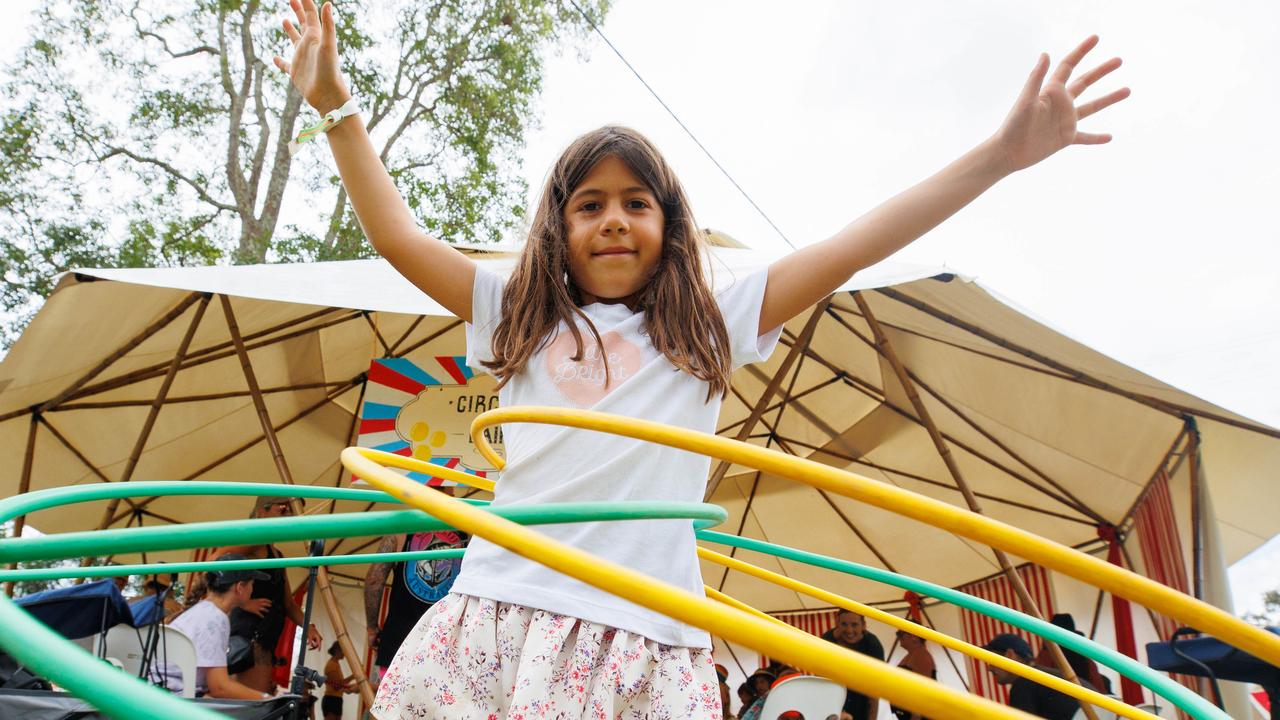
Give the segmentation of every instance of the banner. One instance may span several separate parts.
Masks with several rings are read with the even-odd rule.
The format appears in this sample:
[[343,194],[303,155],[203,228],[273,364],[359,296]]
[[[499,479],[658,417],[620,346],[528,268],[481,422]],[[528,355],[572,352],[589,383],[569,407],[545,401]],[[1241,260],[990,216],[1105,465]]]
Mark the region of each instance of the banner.
[[[406,358],[375,359],[370,366],[360,418],[358,445],[422,460],[482,477],[493,477],[496,469],[479,454],[470,438],[469,427],[475,416],[498,406],[495,380],[487,374],[477,374],[465,364],[465,356],[445,355],[415,362]],[[415,480],[433,486],[451,486],[455,484],[419,472],[397,471]],[[485,430],[487,439],[499,454],[503,454],[502,427]],[[353,478],[358,485],[364,482]]]

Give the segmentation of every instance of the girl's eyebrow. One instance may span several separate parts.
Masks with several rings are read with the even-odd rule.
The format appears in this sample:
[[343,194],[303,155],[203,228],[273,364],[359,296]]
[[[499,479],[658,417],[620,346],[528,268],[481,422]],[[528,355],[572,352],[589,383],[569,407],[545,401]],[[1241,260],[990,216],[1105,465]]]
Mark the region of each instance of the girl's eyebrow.
[[[570,200],[576,199],[585,196],[597,196],[606,194],[604,190],[597,188],[584,188],[576,191],[570,196]],[[647,186],[631,186],[622,190],[621,194],[645,193],[651,195],[655,194]]]

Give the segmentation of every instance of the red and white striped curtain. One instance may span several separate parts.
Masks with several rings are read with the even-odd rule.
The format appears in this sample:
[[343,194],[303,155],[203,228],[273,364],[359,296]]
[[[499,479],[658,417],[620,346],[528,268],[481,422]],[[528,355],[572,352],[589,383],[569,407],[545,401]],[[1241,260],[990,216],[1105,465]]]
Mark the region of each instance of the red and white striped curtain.
[[[1188,574],[1166,474],[1161,473],[1153,482],[1135,513],[1134,531],[1138,539],[1148,578],[1183,593],[1189,593]],[[1157,624],[1156,631],[1161,639],[1167,642],[1179,625],[1176,621],[1158,614],[1153,614]],[[1200,692],[1199,681],[1193,677],[1170,673],[1171,677],[1189,689]],[[1180,712],[1180,717],[1187,717]]]
[[[838,614],[842,611],[835,609],[830,610],[812,611],[793,613],[769,613],[774,617],[788,624],[814,636],[820,636],[836,626]],[[770,661],[769,657],[761,656],[760,661],[760,668],[768,665]]]
[[[1031,634],[981,614],[962,609],[961,617],[965,641],[982,647],[998,634],[1011,633],[1023,637],[1035,651],[1039,646],[1039,639]],[[1045,618],[1053,616],[1055,605],[1049,572],[1040,566],[1028,565],[1017,569],[1023,582]],[[961,591],[1015,610],[1023,610],[1011,582],[1004,575],[958,588]],[[1008,703],[1008,687],[997,683],[986,664],[967,657],[970,691],[1004,704]]]

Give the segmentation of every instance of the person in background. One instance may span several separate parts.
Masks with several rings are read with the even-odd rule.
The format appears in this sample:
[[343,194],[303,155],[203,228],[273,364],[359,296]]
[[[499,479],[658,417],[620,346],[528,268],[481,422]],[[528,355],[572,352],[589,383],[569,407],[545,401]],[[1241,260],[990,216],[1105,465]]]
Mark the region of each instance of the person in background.
[[[990,670],[1000,684],[1010,685],[1009,706],[1048,720],[1071,720],[1080,708],[1078,701],[1062,693],[1039,684],[1032,680],[1017,676],[1003,669],[991,666]],[[1025,640],[1015,634],[999,634],[985,645],[984,649],[1034,667],[1047,673],[1061,677],[1057,669],[1037,665],[1033,660],[1033,654],[1029,645]],[[1081,677],[1082,685],[1094,689],[1085,679]]]
[[[837,615],[837,625],[822,635],[822,639],[884,662],[885,656],[883,645],[875,635],[867,631],[865,620],[861,614],[846,610]],[[852,689],[847,689],[843,712],[848,714],[853,720],[873,720],[877,717],[879,704],[878,699],[869,697]]]
[[[1111,686],[1110,679],[1102,675],[1094,661],[1062,645],[1061,650],[1068,663],[1078,677],[1086,680],[1105,694],[1111,694]],[[1058,667],[1050,646],[1047,642],[1042,642],[1034,662],[1041,667]],[[1055,625],[1083,637],[1083,633],[1077,630],[1073,616],[1067,612],[1053,615],[1050,622]]]
[[[406,637],[426,611],[449,593],[461,567],[461,557],[408,562],[371,564],[365,578],[365,610],[369,645],[376,650],[374,679],[379,679],[382,671],[390,664]],[[384,537],[378,549],[379,553],[456,549],[463,549],[469,540],[466,534],[450,529],[409,534],[388,535]],[[379,623],[384,586],[389,575],[391,579],[386,618]],[[451,495],[453,488],[445,486],[439,490]]]
[[740,715],[740,720],[760,720],[763,707],[776,676],[766,669],[759,669],[748,679],[748,683],[755,696],[750,705],[745,706]]
[[737,692],[740,702],[739,712],[738,714],[739,720],[746,720],[748,709],[758,697],[749,679],[738,686]]
[[[907,653],[897,666],[936,680],[937,675],[934,659],[927,649],[925,640],[904,630],[898,630],[896,636],[898,641]],[[890,709],[898,720],[925,720],[923,717],[908,710],[894,706]]]
[[[229,615],[236,609],[251,604],[255,581],[269,580],[267,573],[256,570],[220,570],[205,573],[203,585],[205,589],[204,598],[176,618],[171,625],[191,639],[196,651],[196,695],[219,698],[253,700],[267,699],[272,695],[245,685],[230,677],[227,671],[227,651],[231,629]],[[180,692],[184,689],[181,671],[176,665],[169,664],[153,679],[173,692]],[[233,553],[220,556],[219,561],[243,560],[248,558]]]
[[321,702],[321,709],[324,720],[338,720],[342,717],[343,709],[343,694],[354,692],[353,681],[355,676],[343,676],[341,665],[344,654],[337,640],[327,649],[330,656],[324,667],[325,685],[324,692]]
[[[231,634],[249,641],[249,652],[242,658],[232,659],[229,671],[236,675],[238,681],[264,692],[273,691],[275,686],[272,676],[276,663],[287,664],[287,659],[276,660],[274,653],[287,617],[300,627],[304,624],[303,612],[295,600],[284,568],[276,568],[267,572],[268,578],[255,584],[252,601],[231,613]],[[250,519],[286,517],[293,515],[290,497],[259,497]],[[283,554],[272,545],[248,545],[221,548],[214,552],[214,558],[219,559],[229,552],[252,559],[279,558]],[[308,647],[313,650],[319,649],[322,639],[315,625],[311,623],[306,634]]]

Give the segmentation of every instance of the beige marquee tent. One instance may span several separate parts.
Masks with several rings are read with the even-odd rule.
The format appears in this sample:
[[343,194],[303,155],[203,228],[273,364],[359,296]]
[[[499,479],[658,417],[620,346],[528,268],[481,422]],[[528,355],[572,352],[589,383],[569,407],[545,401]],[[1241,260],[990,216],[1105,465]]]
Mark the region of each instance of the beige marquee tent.
[[[1240,558],[1280,531],[1280,432],[1198,399],[1112,360],[1049,327],[974,281],[942,269],[884,263],[852,278],[830,299],[790,322],[771,360],[736,372],[718,432],[837,466],[960,506],[964,484],[987,514],[1060,542],[1095,552],[1100,522],[1128,529],[1137,500],[1162,470],[1169,478],[1188,563],[1205,580],[1205,594],[1225,589],[1212,570]],[[66,276],[0,366],[0,490],[6,495],[65,485],[136,480],[234,480],[333,485],[347,480],[336,461],[340,449],[355,442],[366,373],[375,357],[426,358],[464,353],[463,325],[379,260],[299,265],[80,271]],[[727,508],[729,520],[722,530],[884,567],[951,587],[963,585],[1000,571],[990,549],[856,502],[742,468],[713,466],[708,499]],[[99,503],[37,513],[26,521],[44,532],[245,517],[246,503],[142,498],[112,507]],[[745,558],[862,601],[901,608],[900,590],[745,553]],[[766,611],[798,611],[821,603],[707,565],[707,583]],[[715,248],[714,279],[719,286],[767,264],[769,258],[752,250]],[[336,573],[353,634],[363,634],[356,587],[362,568]],[[512,255],[473,247],[474,258],[505,273]],[[1092,592],[1063,586],[1060,605],[1094,606]],[[369,550],[365,540],[338,543],[336,552]],[[262,412],[275,432],[264,434]]]

